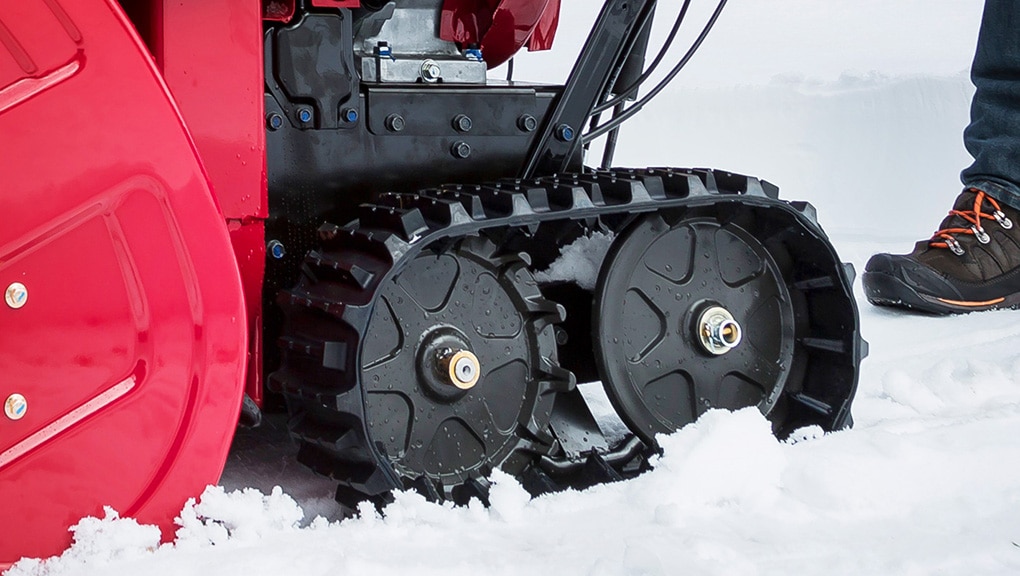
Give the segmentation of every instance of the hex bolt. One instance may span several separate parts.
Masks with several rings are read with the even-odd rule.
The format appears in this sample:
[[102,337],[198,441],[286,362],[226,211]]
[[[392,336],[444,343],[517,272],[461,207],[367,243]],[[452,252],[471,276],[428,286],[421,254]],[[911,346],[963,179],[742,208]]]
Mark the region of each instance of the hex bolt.
[[524,132],[532,132],[536,130],[538,126],[538,122],[536,118],[529,114],[524,114],[519,117],[517,121],[517,125],[520,130]]
[[344,122],[349,123],[356,123],[359,118],[359,111],[355,108],[346,108],[341,111],[341,118]]
[[278,240],[272,239],[267,244],[267,251],[271,256],[273,258],[278,260],[283,258],[286,254],[286,250],[284,244]]
[[275,112],[272,112],[266,115],[266,122],[267,126],[270,130],[274,131],[278,130],[283,127],[284,122],[283,118],[280,114]]
[[421,77],[426,83],[434,83],[440,80],[442,72],[438,63],[431,59],[427,59],[421,63],[420,73]]
[[473,125],[471,118],[465,114],[458,114],[453,119],[452,123],[455,130],[462,133],[466,133],[470,131]]
[[469,144],[463,141],[458,141],[453,144],[451,148],[451,152],[454,157],[460,159],[467,159],[471,154],[471,148]]
[[555,133],[556,138],[564,142],[571,142],[574,138],[575,135],[574,130],[570,125],[566,124],[561,124],[557,126]]
[[385,128],[391,132],[400,132],[404,130],[405,126],[405,120],[400,114],[389,114],[385,120]]
[[299,121],[303,124],[307,124],[311,122],[313,118],[313,113],[310,107],[302,106],[296,109],[296,116]]

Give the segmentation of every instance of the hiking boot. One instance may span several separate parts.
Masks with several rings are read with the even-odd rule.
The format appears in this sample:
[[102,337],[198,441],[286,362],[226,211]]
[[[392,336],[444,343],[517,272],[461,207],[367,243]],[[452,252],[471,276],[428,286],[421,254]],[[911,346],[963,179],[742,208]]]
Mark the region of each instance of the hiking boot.
[[906,255],[876,254],[868,261],[863,278],[864,291],[869,301],[876,305],[903,307],[938,314],[958,313],[1020,306],[1020,212],[997,201],[979,189],[969,188],[962,192],[938,231],[928,240],[918,242],[912,252]]

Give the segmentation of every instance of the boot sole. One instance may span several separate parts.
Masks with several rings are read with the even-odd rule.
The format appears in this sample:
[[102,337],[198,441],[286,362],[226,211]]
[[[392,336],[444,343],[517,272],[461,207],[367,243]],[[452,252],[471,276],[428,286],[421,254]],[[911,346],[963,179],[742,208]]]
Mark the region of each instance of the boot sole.
[[927,313],[941,315],[956,314],[998,309],[1015,309],[1020,307],[1020,292],[990,301],[965,301],[946,299],[920,293],[900,279],[882,272],[866,271],[861,278],[867,300],[874,305],[909,309]]

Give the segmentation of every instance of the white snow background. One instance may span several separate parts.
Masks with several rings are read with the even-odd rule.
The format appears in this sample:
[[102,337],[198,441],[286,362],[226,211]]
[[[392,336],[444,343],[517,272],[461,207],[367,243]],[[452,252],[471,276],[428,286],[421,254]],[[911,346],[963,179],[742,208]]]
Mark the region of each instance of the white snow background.
[[[1019,574],[1020,563],[1020,312],[1005,311],[946,318],[912,316],[869,306],[856,284],[864,332],[872,351],[862,368],[853,429],[826,435],[809,428],[787,443],[775,440],[758,411],[709,412],[697,423],[661,440],[665,452],[653,471],[629,482],[530,499],[513,480],[497,473],[491,508],[433,506],[414,494],[400,494],[382,518],[367,508],[360,518],[337,522],[331,486],[293,462],[293,449],[276,423],[238,437],[221,486],[208,488],[198,504],[184,508],[176,542],[160,546],[158,531],[115,516],[84,520],[75,528],[76,543],[59,558],[23,560],[8,571],[9,576],[86,574],[238,576],[416,574],[470,575],[523,574],[589,575],[725,574],[863,575],[890,574]],[[932,232],[959,190],[958,172],[969,162],[961,141],[972,91],[966,73],[973,53],[982,4],[979,0],[748,0],[730,2],[702,50],[670,88],[623,130],[617,165],[709,166],[758,175],[780,185],[782,198],[812,201],[842,257],[861,269],[874,251],[903,251]],[[564,0],[559,41],[554,53],[518,57],[517,79],[562,80],[595,13],[595,0]],[[681,1],[662,0],[656,26],[661,38]],[[695,0],[692,20],[703,20],[715,2]]]

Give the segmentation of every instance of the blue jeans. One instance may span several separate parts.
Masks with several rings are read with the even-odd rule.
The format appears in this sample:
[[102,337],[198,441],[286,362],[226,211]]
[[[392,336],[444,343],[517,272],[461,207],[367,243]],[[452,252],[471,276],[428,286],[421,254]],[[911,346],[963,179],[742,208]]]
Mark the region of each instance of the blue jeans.
[[1020,1],[1008,0],[986,0],[977,48],[971,71],[971,78],[976,90],[971,106],[971,122],[964,132],[965,147],[974,159],[973,164],[962,172],[961,179],[965,187],[973,187],[983,190],[998,200],[1016,208],[1020,208]]

